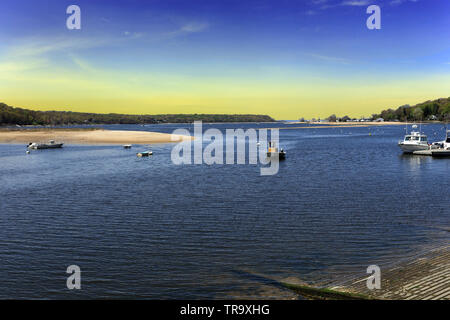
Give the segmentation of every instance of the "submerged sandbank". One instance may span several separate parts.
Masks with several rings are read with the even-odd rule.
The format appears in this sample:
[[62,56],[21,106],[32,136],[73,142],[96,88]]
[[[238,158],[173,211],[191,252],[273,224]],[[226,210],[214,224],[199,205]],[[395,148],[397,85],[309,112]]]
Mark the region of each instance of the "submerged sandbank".
[[51,140],[67,143],[80,144],[142,144],[178,142],[184,140],[191,140],[192,136],[188,136],[142,131],[105,130],[103,129],[30,129],[26,130],[0,130],[0,143],[16,143],[45,142]]

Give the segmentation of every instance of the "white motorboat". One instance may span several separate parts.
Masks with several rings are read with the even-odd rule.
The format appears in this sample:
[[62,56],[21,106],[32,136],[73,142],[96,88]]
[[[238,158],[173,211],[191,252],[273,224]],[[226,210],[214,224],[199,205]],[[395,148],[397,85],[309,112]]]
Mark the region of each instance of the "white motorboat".
[[446,136],[445,140],[437,142],[434,142],[432,145],[432,149],[438,148],[441,149],[450,150],[450,130],[447,130],[446,132]]
[[430,148],[428,141],[427,136],[419,131],[415,131],[417,130],[417,125],[413,125],[410,134],[407,133],[404,138],[403,141],[399,141],[398,145],[404,153],[412,153],[416,151],[427,150]]
[[445,140],[438,142],[433,143],[430,148],[431,154],[434,156],[442,157],[446,157],[450,156],[450,130],[446,130],[446,136]]
[[61,148],[63,147],[63,143],[57,143],[53,140],[49,140],[51,141],[48,143],[29,143],[27,147],[29,149],[50,149]]

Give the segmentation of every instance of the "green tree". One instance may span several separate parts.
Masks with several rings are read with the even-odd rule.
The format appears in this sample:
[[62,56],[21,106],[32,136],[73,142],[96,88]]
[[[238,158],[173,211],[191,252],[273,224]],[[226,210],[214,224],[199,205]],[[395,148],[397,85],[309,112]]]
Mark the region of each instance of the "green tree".
[[415,108],[412,114],[413,114],[413,116],[414,120],[419,121],[423,120],[424,114],[423,110],[421,109],[423,108],[418,107],[416,108]]

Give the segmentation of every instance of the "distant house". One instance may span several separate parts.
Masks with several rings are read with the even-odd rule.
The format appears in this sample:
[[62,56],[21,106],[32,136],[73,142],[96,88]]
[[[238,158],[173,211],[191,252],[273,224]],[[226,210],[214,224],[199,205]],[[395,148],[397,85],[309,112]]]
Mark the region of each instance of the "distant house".
[[384,122],[384,119],[383,118],[379,118],[374,121],[376,122]]
[[434,121],[438,119],[437,116],[433,115],[432,114],[429,118],[429,120],[430,120]]

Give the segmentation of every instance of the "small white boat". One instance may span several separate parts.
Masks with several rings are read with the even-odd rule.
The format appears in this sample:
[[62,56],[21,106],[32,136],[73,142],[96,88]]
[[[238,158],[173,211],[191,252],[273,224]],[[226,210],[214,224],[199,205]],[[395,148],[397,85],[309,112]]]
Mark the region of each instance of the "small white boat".
[[446,130],[446,136],[445,140],[438,142],[433,143],[430,148],[430,149],[432,156],[439,157],[446,157],[450,156],[450,130]]
[[446,136],[445,140],[433,143],[432,145],[432,149],[441,149],[450,150],[450,130],[446,130]]
[[427,150],[430,148],[428,141],[427,136],[419,131],[413,131],[417,129],[417,125],[413,125],[412,128],[413,129],[410,134],[406,134],[403,140],[404,141],[399,141],[398,145],[404,153],[412,153],[416,151]]
[[27,148],[30,149],[36,149],[34,150],[41,149],[50,149],[61,148],[63,147],[63,143],[57,143],[53,140],[50,140],[48,144],[30,143],[28,144]]
[[123,145],[123,148],[126,149],[131,149],[132,147],[132,145],[130,144],[126,144],[128,145]]
[[153,154],[153,152],[151,151],[144,151],[146,152],[141,152],[137,153],[137,156],[140,157],[147,157]]

